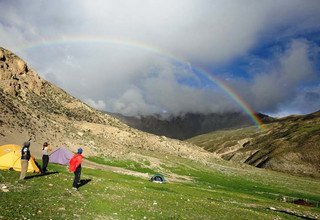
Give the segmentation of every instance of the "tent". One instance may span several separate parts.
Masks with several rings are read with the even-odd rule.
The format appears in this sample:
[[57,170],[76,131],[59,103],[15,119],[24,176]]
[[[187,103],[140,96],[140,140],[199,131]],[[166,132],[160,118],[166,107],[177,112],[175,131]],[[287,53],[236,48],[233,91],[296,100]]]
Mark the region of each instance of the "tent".
[[19,153],[22,147],[18,146],[19,145],[10,144],[8,145],[6,145],[0,146],[0,156],[1,156],[7,153],[14,151],[19,151]]
[[[16,145],[2,145],[4,146],[0,146],[0,169],[12,169],[17,171],[21,171],[21,148],[23,147]],[[27,172],[40,172],[40,170],[36,164],[33,158],[30,158]]]
[[150,181],[153,182],[161,183],[165,183],[166,180],[165,179],[163,175],[159,174],[155,174],[155,175],[151,177]]
[[61,147],[56,150],[49,155],[49,162],[51,163],[55,163],[64,165],[68,165],[68,164],[70,160],[73,156],[74,155],[70,150]]

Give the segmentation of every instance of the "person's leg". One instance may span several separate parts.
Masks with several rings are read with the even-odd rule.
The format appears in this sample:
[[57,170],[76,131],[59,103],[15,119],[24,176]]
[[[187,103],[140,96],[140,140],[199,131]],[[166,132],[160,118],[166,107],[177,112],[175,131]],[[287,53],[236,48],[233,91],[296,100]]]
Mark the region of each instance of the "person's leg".
[[81,163],[78,168],[79,168],[78,182],[79,185],[81,178],[81,172],[82,168],[81,167]]
[[44,170],[45,159],[44,156],[46,155],[42,155],[42,160],[41,173],[42,173],[46,172]]
[[78,166],[75,172],[74,173],[75,177],[74,178],[73,184],[73,188],[78,188],[78,184],[80,180],[81,170],[81,166]]
[[49,156],[47,155],[43,155],[42,160],[43,162],[42,167],[42,171],[43,173],[47,172],[47,168],[49,160]]
[[24,179],[25,178],[28,167],[28,160],[21,160],[21,169],[20,180]]

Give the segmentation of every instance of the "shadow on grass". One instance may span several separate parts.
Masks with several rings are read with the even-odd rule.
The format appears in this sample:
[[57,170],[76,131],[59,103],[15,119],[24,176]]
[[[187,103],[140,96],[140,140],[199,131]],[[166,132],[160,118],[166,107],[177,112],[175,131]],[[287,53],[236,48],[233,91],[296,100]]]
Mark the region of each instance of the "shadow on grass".
[[287,214],[293,216],[303,219],[304,219],[312,220],[317,219],[312,216],[303,215],[287,210],[280,210],[273,208],[274,209],[268,208],[273,211]]
[[172,193],[176,193],[176,192],[170,189],[166,188],[164,188],[159,185],[159,187],[153,186],[147,186],[146,188],[159,191]]
[[80,181],[78,185],[78,189],[79,188],[85,185],[91,181],[91,179],[84,179],[80,180]]
[[58,173],[60,173],[56,171],[54,172],[48,172],[40,174],[30,176],[26,176],[25,179],[29,179],[36,178],[49,175]]

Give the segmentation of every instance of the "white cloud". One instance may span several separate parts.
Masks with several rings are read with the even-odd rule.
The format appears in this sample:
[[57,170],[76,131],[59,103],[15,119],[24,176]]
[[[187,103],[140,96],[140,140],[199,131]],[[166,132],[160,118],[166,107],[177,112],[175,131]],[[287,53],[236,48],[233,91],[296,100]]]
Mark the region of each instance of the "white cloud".
[[[278,41],[287,38],[291,39],[297,35],[314,31],[320,29],[320,4],[317,0],[302,1],[294,0],[272,1],[243,1],[183,0],[143,1],[122,0],[114,1],[108,0],[36,1],[0,1],[0,45],[16,52],[20,55],[43,76],[95,107],[111,111],[117,111],[127,114],[147,114],[164,111],[179,114],[190,111],[197,112],[208,112],[231,111],[239,108],[220,91],[215,93],[211,90],[179,82],[180,78],[187,79],[196,85],[201,85],[200,80],[190,69],[188,63],[206,66],[226,64],[236,58],[249,55],[251,50],[263,40],[264,43]],[[264,60],[266,67],[265,72],[254,75],[252,81],[229,80],[257,111],[276,111],[281,103],[290,99],[291,94],[295,94],[299,85],[314,76],[313,63],[309,56],[310,42],[298,40],[292,42],[285,53],[280,53],[270,60]],[[96,43],[92,41],[100,39],[115,39],[126,44]],[[183,65],[162,54],[171,54],[187,61]],[[19,50],[25,45],[38,44],[42,41],[44,45],[23,50]],[[87,42],[75,41],[87,37]],[[75,42],[65,42],[68,38]],[[149,51],[148,47],[158,48]],[[159,54],[151,51],[163,51]],[[54,40],[60,42],[53,44]]]
[[86,103],[96,109],[103,110],[106,108],[106,103],[102,100],[100,100],[96,101],[91,99],[87,99],[83,101],[87,102]]
[[301,39],[297,39],[289,42],[282,51],[277,50],[271,57],[265,59],[250,57],[252,63],[250,67],[247,71],[252,74],[250,80],[237,77],[228,78],[228,82],[256,111],[260,111],[274,115],[285,115],[291,112],[299,112],[308,113],[320,108],[320,103],[307,99],[309,88],[313,88],[315,84],[319,83],[320,76],[316,68],[320,47],[305,40]]
[[282,54],[278,54],[268,63],[269,71],[255,76],[251,89],[254,102],[251,103],[258,109],[270,111],[277,110],[277,107],[292,100],[298,91],[299,85],[303,83],[309,82],[314,79],[316,79],[316,75],[313,67],[314,63],[310,60],[309,56],[312,49],[308,43],[308,42],[300,40],[295,40],[290,43],[288,49]]

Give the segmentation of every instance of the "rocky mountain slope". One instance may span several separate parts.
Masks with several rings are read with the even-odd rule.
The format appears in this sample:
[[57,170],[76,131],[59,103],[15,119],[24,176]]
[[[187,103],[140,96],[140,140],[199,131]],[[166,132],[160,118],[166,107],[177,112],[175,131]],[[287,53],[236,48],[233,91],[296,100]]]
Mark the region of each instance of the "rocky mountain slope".
[[320,177],[320,111],[311,114],[303,116],[291,116],[281,119],[276,122],[268,124],[264,130],[257,130],[253,127],[245,128],[234,130],[219,131],[195,137],[189,140],[190,142],[198,145],[224,159],[229,160],[246,163],[257,167],[270,169],[304,175]]
[[197,160],[204,160],[212,156],[202,149],[191,144],[178,141],[145,133],[132,128],[124,124],[117,119],[106,114],[100,112],[88,106],[54,85],[44,80],[31,68],[21,59],[14,54],[4,48],[0,48],[0,145],[11,143],[21,144],[32,136],[31,152],[40,155],[41,146],[44,141],[48,141],[53,147],[60,146],[69,147],[74,150],[80,146],[84,147],[85,156],[92,155],[106,155],[114,157],[130,157],[134,154],[136,158],[143,157],[151,152],[155,151],[160,154],[169,155],[176,155]]
[[[248,116],[238,112],[231,113],[220,113],[203,114],[189,113],[182,116],[169,116],[164,118],[163,116],[157,115],[134,117],[130,117],[117,114],[111,114],[113,115],[124,123],[130,126],[143,131],[154,134],[167,137],[183,140],[199,135],[211,132],[217,130],[243,127],[253,125],[252,121]],[[268,122],[275,120],[271,117],[261,114],[257,114],[263,121]]]

